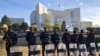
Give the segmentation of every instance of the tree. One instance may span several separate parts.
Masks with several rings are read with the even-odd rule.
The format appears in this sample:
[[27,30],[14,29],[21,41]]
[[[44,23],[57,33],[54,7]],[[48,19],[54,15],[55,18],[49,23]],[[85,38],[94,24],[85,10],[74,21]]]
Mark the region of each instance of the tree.
[[20,25],[17,23],[16,23],[12,25],[14,31],[20,31]]
[[93,30],[93,27],[87,27],[87,31]]
[[0,30],[2,30],[2,25],[0,21]]
[[66,28],[66,23],[67,22],[63,21],[61,27],[61,29],[63,32]]
[[78,27],[74,27],[75,32],[76,31],[79,31],[79,28]]
[[47,18],[45,19],[43,25],[44,23],[44,27],[48,27],[46,28],[50,29],[52,28],[51,19],[50,18]]
[[7,32],[8,30],[8,26],[5,24],[3,24],[2,28],[4,32]]
[[1,21],[2,25],[5,24],[9,26],[11,25],[11,20],[5,15],[4,15]]
[[28,25],[26,22],[23,22],[20,27],[21,27],[21,30],[25,30],[24,31],[28,29],[29,26]]
[[40,28],[36,25],[32,25],[32,29],[33,27],[34,31],[38,31],[39,29]]
[[2,23],[0,21],[0,26],[2,26]]
[[57,29],[59,32],[61,29],[61,22],[59,22],[54,25],[54,29]]

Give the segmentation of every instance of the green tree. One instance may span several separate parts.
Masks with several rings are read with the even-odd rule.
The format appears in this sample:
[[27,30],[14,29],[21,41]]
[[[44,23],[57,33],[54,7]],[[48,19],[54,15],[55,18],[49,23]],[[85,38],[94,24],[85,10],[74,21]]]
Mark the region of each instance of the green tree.
[[2,23],[0,21],[0,30],[2,30]]
[[0,26],[2,26],[2,23],[0,21]]
[[79,28],[78,27],[74,27],[75,32],[76,31],[79,31]]
[[20,25],[17,23],[16,23],[12,25],[14,31],[20,31]]
[[35,31],[39,31],[39,29],[38,25],[32,25],[32,27],[34,30]]
[[47,28],[50,29],[52,28],[51,19],[50,18],[46,18],[45,20],[44,18],[44,24],[43,22],[45,28],[46,26]]
[[21,27],[21,30],[25,30],[24,31],[28,29],[29,26],[28,25],[26,22],[23,22],[20,27]]
[[57,22],[54,26],[54,29],[57,29],[59,32],[61,29],[61,22]]
[[8,26],[5,24],[3,24],[2,28],[4,32],[7,32],[8,30]]
[[66,28],[66,23],[67,22],[63,21],[61,27],[61,31],[64,31]]
[[5,15],[4,15],[1,21],[2,25],[5,24],[9,26],[11,25],[11,20]]
[[93,27],[87,27],[87,31],[93,30]]

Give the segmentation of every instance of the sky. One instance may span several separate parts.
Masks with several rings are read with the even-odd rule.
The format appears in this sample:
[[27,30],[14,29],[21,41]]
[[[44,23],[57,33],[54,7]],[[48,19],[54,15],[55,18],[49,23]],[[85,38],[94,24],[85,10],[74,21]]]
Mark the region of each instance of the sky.
[[[15,18],[24,18],[25,19],[25,23],[26,21],[30,26],[30,15],[33,10],[35,10],[35,8],[38,2],[39,2],[43,3],[46,7],[51,9],[62,10],[74,8],[80,7],[80,11],[81,15],[80,13],[81,19],[83,21],[89,21],[93,22],[93,25],[96,26],[100,26],[100,21],[99,23],[100,19],[100,0],[0,0],[0,21],[1,19],[4,15],[7,15],[8,17]],[[59,5],[60,3],[60,7],[59,9]]]

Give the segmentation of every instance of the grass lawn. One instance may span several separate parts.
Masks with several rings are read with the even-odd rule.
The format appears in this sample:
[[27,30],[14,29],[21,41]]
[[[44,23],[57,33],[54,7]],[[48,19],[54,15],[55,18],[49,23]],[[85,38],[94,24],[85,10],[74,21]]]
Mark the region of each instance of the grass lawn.
[[0,56],[6,56],[5,46],[4,42],[5,43],[2,39],[1,41],[2,37],[1,35],[0,37]]
[[[6,56],[5,43],[6,42],[2,40],[2,36],[0,36],[0,56]],[[28,56],[28,50],[27,46],[23,46],[22,50],[23,48],[23,56]]]

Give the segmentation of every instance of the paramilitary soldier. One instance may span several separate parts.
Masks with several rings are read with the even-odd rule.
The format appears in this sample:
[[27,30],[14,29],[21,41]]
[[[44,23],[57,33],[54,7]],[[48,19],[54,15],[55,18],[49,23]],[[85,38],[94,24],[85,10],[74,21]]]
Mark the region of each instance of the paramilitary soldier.
[[10,56],[10,47],[16,45],[17,41],[18,37],[17,39],[17,34],[13,31],[11,25],[10,27],[9,25],[8,30],[5,34],[3,38],[3,40],[7,41],[6,42],[6,46],[7,56]]
[[84,31],[82,29],[81,31],[78,38],[78,43],[80,44],[84,44],[85,42]]
[[51,40],[52,42],[55,46],[55,50],[59,51],[58,50],[58,46],[60,39],[59,40],[59,35],[57,31],[57,29],[55,29],[53,34],[51,36]]
[[[76,30],[74,30],[72,35],[71,36],[71,43],[77,44],[76,45],[77,47],[78,40],[78,34]],[[73,49],[75,51],[79,48],[76,49],[77,48],[75,47],[74,47],[75,49]]]
[[92,55],[93,56],[92,51],[90,44],[90,43],[94,42],[95,44],[95,37],[94,32],[91,28],[91,31],[90,29],[87,35],[87,45],[89,49],[90,55]]
[[[37,44],[36,43],[36,37],[37,37],[36,33],[35,33],[33,28],[31,27],[30,26],[30,30],[31,31],[27,32],[26,37],[26,41],[27,39],[29,51],[30,51],[30,46],[33,45]],[[30,52],[29,53],[29,56],[30,56]]]
[[40,34],[40,39],[42,43],[42,56],[44,56],[45,46],[45,45],[49,43],[49,33],[46,27],[44,27],[44,31]]
[[[85,44],[85,39],[84,34],[84,30],[81,30],[78,38],[78,46],[81,44]],[[81,55],[81,53],[78,54]]]
[[70,40],[70,36],[71,38],[70,34],[66,28],[65,31],[62,36],[62,40],[64,44],[65,43],[66,44],[66,48],[68,53],[68,56],[70,56],[69,46]]

